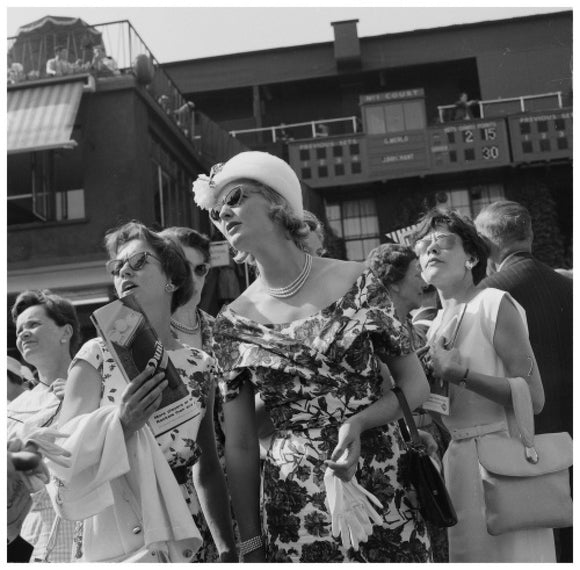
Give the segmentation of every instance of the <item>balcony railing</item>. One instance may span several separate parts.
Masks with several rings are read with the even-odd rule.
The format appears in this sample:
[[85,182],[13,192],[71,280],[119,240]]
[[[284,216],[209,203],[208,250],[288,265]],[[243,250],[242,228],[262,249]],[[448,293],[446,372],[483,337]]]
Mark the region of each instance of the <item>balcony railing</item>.
[[[537,111],[558,108],[562,108],[562,92],[551,92],[541,94],[529,95],[510,98],[501,98],[490,100],[484,100],[478,101],[473,105],[478,107],[479,111],[479,118],[503,116],[529,111]],[[453,120],[453,116],[457,108],[457,104],[446,105],[438,106],[439,119],[442,124]]]
[[[136,75],[140,74],[138,60],[151,68],[151,76],[146,82],[146,91],[154,101],[182,131],[196,149],[205,166],[224,159],[223,151],[229,157],[233,151],[248,150],[241,141],[233,140],[226,132],[204,115],[194,110],[194,104],[186,99],[129,21],[125,20],[94,25],[63,26],[63,30],[55,31],[55,26],[50,27],[50,32],[32,31],[8,39],[8,85],[39,80],[47,77],[47,61],[52,58],[58,45],[68,49],[68,60],[71,65],[70,74],[91,73],[98,79],[109,81],[116,76]],[[93,62],[94,46],[103,45],[106,55],[114,61],[115,74],[96,67]]]
[[265,143],[288,142],[297,140],[338,135],[343,135],[356,133],[360,131],[360,119],[356,116],[321,120],[287,124],[283,123],[279,125],[269,127],[229,131],[230,135],[244,141],[247,144],[252,145],[261,142]]

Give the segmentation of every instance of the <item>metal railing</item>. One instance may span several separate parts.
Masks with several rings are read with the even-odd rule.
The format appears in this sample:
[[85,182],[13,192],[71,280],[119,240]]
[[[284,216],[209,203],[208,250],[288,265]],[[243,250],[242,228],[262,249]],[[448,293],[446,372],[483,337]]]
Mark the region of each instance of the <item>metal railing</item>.
[[[562,91],[508,98],[502,98],[478,101],[474,103],[479,108],[479,118],[484,118],[487,116],[503,115],[512,113],[541,110],[552,108],[557,104],[557,108],[562,108]],[[457,104],[446,105],[438,106],[439,121],[443,123],[453,120],[448,118],[449,113],[453,113],[457,108]],[[553,99],[554,105],[548,100],[547,106],[540,102],[548,99]]]
[[229,131],[230,135],[237,138],[254,140],[260,136],[266,134],[270,137],[270,141],[263,141],[275,143],[279,141],[284,142],[289,142],[294,140],[314,138],[357,133],[359,130],[360,119],[356,116],[295,123],[288,124],[282,123],[279,125],[267,127]]
[[149,60],[152,71],[150,80],[145,86],[146,91],[156,103],[179,128],[195,147],[199,156],[210,164],[224,158],[217,149],[229,155],[235,149],[247,149],[241,142],[232,140],[228,133],[204,115],[195,111],[193,103],[187,100],[153,54],[144,41],[128,20],[124,20],[94,25],[80,25],[74,29],[64,26],[62,31],[55,32],[53,25],[50,32],[44,33],[40,30],[8,38],[8,85],[47,78],[47,60],[52,59],[57,45],[68,49],[68,61],[73,66],[70,75],[91,73],[98,79],[108,80],[113,74],[100,72],[92,66],[93,48],[97,45],[103,46],[107,56],[113,59],[119,76],[136,75],[136,60],[143,57]]

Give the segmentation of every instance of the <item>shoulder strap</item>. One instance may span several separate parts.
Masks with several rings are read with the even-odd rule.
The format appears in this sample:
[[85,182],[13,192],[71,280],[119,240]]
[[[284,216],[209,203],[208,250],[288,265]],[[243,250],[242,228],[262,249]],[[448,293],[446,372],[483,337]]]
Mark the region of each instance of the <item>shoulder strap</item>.
[[534,445],[534,435],[535,437],[533,410],[531,396],[527,381],[521,377],[508,378],[511,392],[512,402],[512,409],[507,412],[515,418],[515,422],[520,432],[521,438],[525,449],[526,459],[533,463],[537,463],[537,455]]
[[409,431],[411,440],[415,444],[421,444],[421,440],[411,411],[406,398],[402,390],[396,385],[392,390],[395,394],[400,404],[407,427]]

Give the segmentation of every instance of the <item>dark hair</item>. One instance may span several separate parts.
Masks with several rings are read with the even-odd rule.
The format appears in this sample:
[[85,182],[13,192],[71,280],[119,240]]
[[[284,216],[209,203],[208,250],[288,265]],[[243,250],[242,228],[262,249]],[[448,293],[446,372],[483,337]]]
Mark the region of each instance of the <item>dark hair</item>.
[[172,314],[178,307],[185,305],[191,297],[193,292],[193,280],[187,260],[181,247],[177,242],[152,230],[140,222],[133,220],[117,228],[107,231],[105,238],[105,246],[111,259],[113,259],[121,247],[132,240],[143,240],[153,249],[160,261],[163,272],[176,287],[171,300],[171,310]]
[[191,228],[172,226],[174,227],[169,227],[160,232],[160,235],[164,237],[175,238],[183,247],[190,247],[199,250],[204,258],[204,262],[208,263],[210,259],[210,239],[205,235]]
[[65,298],[53,293],[49,289],[43,290],[28,290],[19,294],[14,303],[11,309],[11,317],[15,325],[18,318],[26,309],[35,306],[42,306],[49,318],[55,322],[60,327],[70,325],[72,329],[72,334],[70,340],[69,349],[71,357],[74,357],[81,344],[80,325],[76,310],[73,304]]
[[404,278],[410,265],[417,257],[413,250],[408,246],[395,243],[387,243],[374,248],[367,257],[365,265],[373,271],[386,287],[396,283]]
[[513,201],[502,200],[491,203],[482,209],[476,218],[475,223],[477,228],[495,245],[502,249],[506,246],[516,242],[530,242],[533,238],[533,234],[531,217],[528,210],[522,205]]
[[450,232],[459,236],[462,241],[464,251],[469,255],[474,257],[477,261],[476,265],[472,268],[472,273],[474,284],[478,284],[486,275],[487,269],[487,261],[490,251],[489,245],[486,242],[478,233],[474,225],[473,221],[455,210],[443,210],[435,208],[425,214],[419,222],[417,231],[414,235],[414,239],[418,240],[424,237],[439,226],[446,226]]
[[68,49],[67,46],[63,45],[57,45],[54,51],[55,55],[59,53],[61,51],[65,49]]

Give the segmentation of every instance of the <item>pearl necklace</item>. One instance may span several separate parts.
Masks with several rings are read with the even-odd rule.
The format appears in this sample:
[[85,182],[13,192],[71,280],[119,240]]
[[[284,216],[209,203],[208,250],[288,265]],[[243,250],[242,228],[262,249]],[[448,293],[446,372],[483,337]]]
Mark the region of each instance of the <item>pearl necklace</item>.
[[311,273],[312,265],[312,255],[305,253],[305,260],[304,265],[300,273],[294,281],[285,287],[275,288],[268,287],[264,284],[267,293],[271,296],[278,298],[287,298],[296,294],[303,286]]
[[177,330],[186,334],[194,334],[200,329],[201,321],[200,316],[196,309],[196,319],[197,321],[195,326],[191,327],[182,323],[178,321],[173,318],[170,319],[171,326]]

